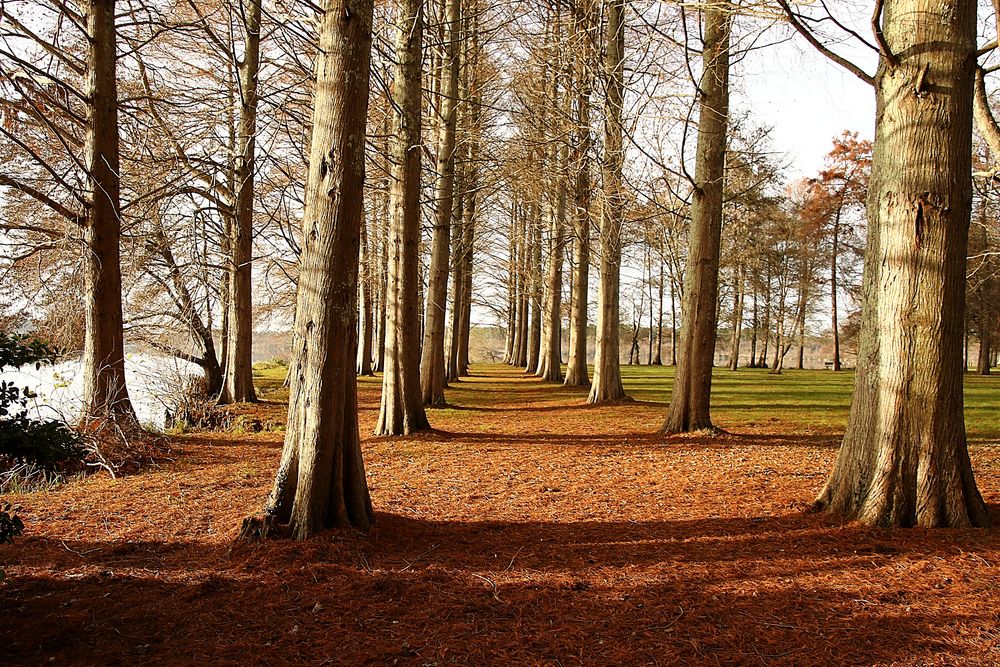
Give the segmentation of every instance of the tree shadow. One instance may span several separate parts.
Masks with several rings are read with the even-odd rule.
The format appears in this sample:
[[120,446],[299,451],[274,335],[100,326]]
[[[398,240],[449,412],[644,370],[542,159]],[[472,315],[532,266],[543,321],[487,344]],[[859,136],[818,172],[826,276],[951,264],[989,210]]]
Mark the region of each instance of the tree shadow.
[[[987,602],[997,577],[986,567],[975,571],[980,578],[934,591],[929,584],[974,564],[969,555],[979,552],[994,560],[1000,548],[994,531],[882,531],[838,524],[816,515],[631,522],[610,520],[577,522],[438,521],[381,513],[370,535],[332,531],[308,542],[218,543],[109,542],[27,538],[17,543],[7,567],[11,578],[0,590],[0,605],[18,620],[0,625],[0,658],[5,664],[68,663],[248,664],[646,664],[861,664],[929,661],[988,662],[997,656],[994,607]],[[984,604],[959,604],[971,595],[983,595]]]

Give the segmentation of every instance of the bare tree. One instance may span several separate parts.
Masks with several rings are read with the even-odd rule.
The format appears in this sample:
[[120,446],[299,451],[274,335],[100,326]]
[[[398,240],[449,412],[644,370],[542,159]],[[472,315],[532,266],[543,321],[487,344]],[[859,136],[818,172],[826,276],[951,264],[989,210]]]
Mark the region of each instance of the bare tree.
[[962,348],[966,260],[972,196],[971,177],[972,105],[976,63],[976,4],[968,1],[890,0],[878,3],[872,22],[881,63],[874,77],[827,49],[783,0],[779,0],[796,29],[825,53],[874,87],[878,112],[868,200],[869,225],[863,288],[863,317],[857,374],[848,427],[834,468],[816,503],[819,508],[869,524],[888,526],[985,526],[991,518],[975,483],[967,447],[962,399]]
[[385,368],[380,413],[375,432],[379,435],[407,434],[429,428],[420,390],[420,344],[418,278],[420,227],[421,116],[422,111],[421,88],[422,43],[424,18],[422,0],[404,0],[399,7],[393,88],[394,106],[391,149],[392,169],[390,188],[390,213],[392,217],[390,230],[385,355]]
[[317,64],[317,96],[315,104],[305,217],[305,233],[297,298],[288,420],[288,429],[275,483],[262,517],[246,519],[241,533],[246,537],[271,535],[278,524],[288,524],[292,537],[303,540],[326,528],[349,525],[366,530],[373,517],[360,446],[356,388],[356,305],[360,227],[363,219],[364,150],[372,35],[373,0],[327,0],[320,29],[321,51]]

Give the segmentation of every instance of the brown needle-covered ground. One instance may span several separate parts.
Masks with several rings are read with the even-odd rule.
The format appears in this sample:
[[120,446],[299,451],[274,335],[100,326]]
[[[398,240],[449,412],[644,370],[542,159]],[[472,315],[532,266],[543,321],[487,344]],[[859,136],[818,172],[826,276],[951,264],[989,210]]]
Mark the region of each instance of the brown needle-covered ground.
[[[27,521],[26,536],[0,550],[8,581],[0,585],[0,664],[145,664],[660,665],[1000,664],[1000,538],[996,531],[872,530],[805,512],[835,457],[837,433],[780,421],[727,421],[731,435],[665,439],[654,435],[665,405],[645,402],[589,408],[584,393],[543,384],[511,369],[482,366],[447,394],[453,407],[430,412],[438,431],[416,437],[365,440],[364,449],[378,524],[368,535],[332,531],[308,542],[233,543],[242,518],[258,510],[269,488],[281,444],[281,433],[201,433],[172,436],[176,460],[116,481],[100,474],[49,492],[10,497]],[[1000,502],[1000,449],[981,441],[971,448],[980,486],[993,508]],[[378,383],[367,379],[361,385],[362,431],[370,434],[378,407]],[[284,405],[278,401],[245,408],[262,421],[284,419]]]

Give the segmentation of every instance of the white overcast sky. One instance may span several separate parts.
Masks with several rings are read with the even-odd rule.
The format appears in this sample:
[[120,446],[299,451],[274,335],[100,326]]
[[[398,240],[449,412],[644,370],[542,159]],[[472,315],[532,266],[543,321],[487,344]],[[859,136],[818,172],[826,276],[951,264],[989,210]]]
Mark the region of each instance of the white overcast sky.
[[[735,66],[732,81],[732,105],[735,112],[749,111],[757,124],[772,127],[772,149],[787,155],[789,163],[787,174],[790,178],[814,176],[822,166],[824,156],[832,148],[832,139],[846,130],[857,131],[861,138],[873,139],[875,102],[872,88],[821,55],[797,35],[794,39],[753,50]],[[838,52],[849,57],[870,74],[874,73],[876,60],[873,53],[864,48],[845,43],[836,47]],[[789,33],[787,28],[770,29],[761,42],[772,42]]]

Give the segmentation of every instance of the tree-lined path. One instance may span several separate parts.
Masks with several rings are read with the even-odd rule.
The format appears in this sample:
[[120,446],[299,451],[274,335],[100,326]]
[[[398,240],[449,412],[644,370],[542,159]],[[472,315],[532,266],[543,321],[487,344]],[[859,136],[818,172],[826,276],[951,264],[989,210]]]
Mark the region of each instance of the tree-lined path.
[[[438,431],[386,439],[370,436],[378,415],[380,378],[362,378],[359,384],[360,430],[376,521],[369,534],[335,530],[305,542],[278,540],[232,542],[241,521],[267,497],[281,448],[284,406],[283,367],[268,369],[257,379],[261,403],[234,407],[230,431],[170,434],[174,460],[126,478],[90,477],[49,492],[10,497],[23,505],[31,530],[3,555],[9,583],[0,588],[0,607],[19,619],[0,628],[0,662],[29,664],[49,655],[59,664],[132,662],[230,664],[251,662],[313,664],[729,664],[927,663],[989,664],[1000,660],[994,592],[1000,584],[1000,540],[994,531],[889,531],[846,525],[806,510],[825,480],[846,421],[851,378],[828,372],[715,371],[714,419],[729,435],[653,436],[669,397],[671,369],[624,367],[624,385],[633,402],[589,406],[585,388],[561,388],[505,366],[472,366],[473,376],[451,386],[448,407],[428,411]],[[998,389],[996,378],[969,377],[966,392],[971,454],[987,503],[1000,504],[1000,424],[987,399]]]

